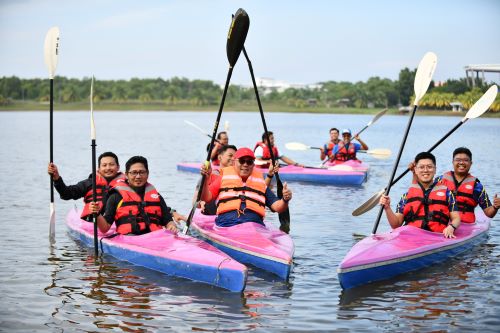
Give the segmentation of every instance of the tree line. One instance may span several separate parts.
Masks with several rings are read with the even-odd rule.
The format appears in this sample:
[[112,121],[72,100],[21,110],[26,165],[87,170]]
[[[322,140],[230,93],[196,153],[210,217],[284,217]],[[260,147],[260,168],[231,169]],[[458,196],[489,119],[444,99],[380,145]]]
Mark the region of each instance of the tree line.
[[[394,107],[410,105],[413,97],[413,84],[416,71],[405,68],[400,71],[398,79],[394,81],[386,78],[372,77],[365,82],[344,82],[330,81],[318,83],[314,88],[289,88],[283,91],[270,89],[261,92],[262,101],[285,104],[296,108],[333,107],[339,106],[360,108],[375,107]],[[163,103],[168,106],[179,104],[188,104],[194,106],[216,106],[220,101],[223,88],[210,80],[189,80],[184,78],[175,77],[167,80],[161,78],[151,79],[133,78],[129,80],[97,80],[94,84],[94,102],[128,103],[132,102],[149,103]],[[477,80],[475,89],[467,85],[466,78],[456,80],[449,80],[437,86],[432,81],[427,93],[421,101],[420,106],[427,109],[444,110],[451,109],[450,102],[461,102],[466,110],[485,92],[489,85]],[[0,78],[0,106],[21,101],[47,102],[49,98],[49,85],[47,79],[23,79],[14,76]],[[70,103],[88,101],[90,86],[90,78],[76,79],[57,76],[54,80],[54,99],[59,103]],[[253,88],[234,85],[230,85],[226,102],[242,103],[255,101]],[[498,97],[491,109],[496,112],[500,112],[500,100]]]

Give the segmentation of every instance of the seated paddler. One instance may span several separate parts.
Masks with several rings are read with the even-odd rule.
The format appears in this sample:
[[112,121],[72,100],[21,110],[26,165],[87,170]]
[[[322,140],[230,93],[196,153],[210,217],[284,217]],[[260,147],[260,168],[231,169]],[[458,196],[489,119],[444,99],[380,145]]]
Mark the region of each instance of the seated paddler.
[[[173,219],[172,210],[152,184],[148,183],[149,172],[147,159],[141,156],[134,156],[127,161],[126,166],[126,179],[117,181],[111,190],[105,209],[104,214],[98,214],[97,221],[99,230],[104,233],[108,231],[114,222],[116,225],[116,232],[120,234],[129,234],[138,235],[162,229],[166,229],[174,232],[178,231],[176,225]],[[97,203],[91,203],[91,209],[93,213],[99,212]]]
[[412,183],[407,192],[403,194],[398,204],[395,212],[391,209],[390,202],[390,197],[383,195],[380,200],[380,203],[384,208],[388,221],[393,229],[405,225],[413,226],[419,228],[429,231],[443,233],[446,238],[455,238],[454,231],[459,228],[461,222],[460,217],[453,193],[439,179],[435,179],[436,169],[436,159],[431,153],[425,152],[418,153],[414,160],[414,175]]
[[206,202],[210,202],[216,199],[217,212],[215,222],[217,226],[223,227],[227,227],[247,222],[252,222],[263,224],[267,206],[274,212],[280,213],[288,209],[288,203],[292,197],[292,192],[288,187],[286,183],[283,184],[283,198],[279,199],[266,185],[262,173],[255,169],[255,156],[252,150],[248,148],[241,148],[236,151],[233,165],[220,169],[220,177],[210,177],[211,168],[207,165],[202,166],[201,173],[210,179],[210,182],[204,182],[204,185],[201,199]]

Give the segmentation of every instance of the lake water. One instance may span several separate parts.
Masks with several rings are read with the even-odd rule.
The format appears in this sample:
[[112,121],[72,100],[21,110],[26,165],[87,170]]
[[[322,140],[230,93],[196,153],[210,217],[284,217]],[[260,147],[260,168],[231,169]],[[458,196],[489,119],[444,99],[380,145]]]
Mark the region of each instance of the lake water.
[[[140,268],[106,255],[96,262],[92,251],[72,240],[66,232],[65,215],[77,202],[60,200],[56,194],[56,243],[52,248],[48,241],[49,181],[46,171],[49,154],[49,117],[47,112],[0,112],[0,130],[2,142],[0,170],[5,182],[0,208],[3,229],[0,235],[0,332],[87,332],[226,331],[287,332],[293,331],[374,332],[498,331],[500,326],[500,231],[497,217],[493,220],[488,240],[463,256],[418,272],[348,291],[342,291],[338,282],[336,270],[339,263],[353,245],[371,232],[377,209],[359,217],[351,217],[352,210],[387,184],[408,116],[385,116],[363,133],[362,138],[372,148],[390,148],[394,156],[386,160],[364,157],[371,167],[367,183],[359,187],[341,187],[294,183],[289,184],[294,193],[290,209],[292,221],[291,234],[296,246],[294,265],[289,282],[283,282],[260,270],[250,268],[246,290],[239,294]],[[95,112],[98,154],[110,150],[118,153],[122,165],[133,155],[143,155],[149,159],[150,180],[160,191],[169,205],[187,214],[198,175],[176,171],[176,162],[204,160],[208,138],[185,124],[184,119],[193,122],[211,133],[216,114],[187,112]],[[301,163],[312,165],[319,163],[318,151],[286,151],[284,143],[296,141],[317,147],[327,140],[329,127],[360,129],[373,118],[369,115],[323,115],[275,113],[266,115],[268,128],[275,132],[276,143],[283,153]],[[435,151],[438,161],[438,174],[451,168],[451,152],[456,146],[466,145],[473,150],[473,173],[480,178],[491,196],[500,191],[498,130],[500,119],[479,119],[468,121]],[[66,183],[73,184],[87,176],[91,169],[89,112],[55,112],[54,158]],[[401,163],[401,172],[417,152],[426,150],[461,120],[455,117],[427,117],[416,114]],[[224,113],[221,122],[230,121],[230,142],[239,146],[253,146],[264,131],[258,113]],[[390,190],[394,201],[406,189],[410,180],[408,176]],[[383,216],[378,232],[390,230]],[[268,218],[278,224],[277,215]]]

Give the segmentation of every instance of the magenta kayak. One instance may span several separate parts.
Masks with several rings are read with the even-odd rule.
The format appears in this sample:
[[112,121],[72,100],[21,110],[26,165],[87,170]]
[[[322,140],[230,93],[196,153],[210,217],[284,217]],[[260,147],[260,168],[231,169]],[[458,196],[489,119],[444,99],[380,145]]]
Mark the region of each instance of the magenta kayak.
[[203,215],[198,208],[193,217],[191,227],[199,233],[200,237],[226,253],[239,262],[252,265],[275,274],[284,280],[288,279],[292,265],[292,261],[294,250],[294,243],[290,236],[269,224],[263,225],[256,223],[249,222],[229,227],[219,227],[215,225],[215,216]]
[[363,172],[367,173],[369,169],[369,165],[360,160],[347,160],[349,161],[341,162],[329,162],[325,163],[325,166],[330,170],[335,170],[354,171]]
[[490,224],[490,220],[480,211],[476,213],[476,223],[470,224],[462,223],[455,233],[456,238],[447,239],[440,233],[436,233],[410,226],[402,226],[387,233],[377,234],[364,238],[353,247],[341,262],[337,271],[342,288],[347,289],[375,281],[387,279],[403,273],[420,269],[448,259],[468,250],[486,239]]
[[[141,266],[168,274],[185,278],[195,281],[206,283],[236,292],[244,291],[247,275],[247,268],[216,248],[207,243],[192,237],[173,233],[166,230],[160,230],[143,235],[133,236],[120,235],[110,238],[101,238],[114,234],[114,226],[105,234],[99,233],[101,252],[132,263]],[[73,208],[67,215],[66,222],[72,237],[83,242],[86,246],[93,247],[94,242],[93,235],[93,224],[80,219],[80,212]]]
[[[280,167],[279,175],[282,181],[298,181],[322,184],[341,185],[361,185],[366,179],[368,173],[365,172],[349,170],[345,170],[346,168],[341,168],[333,167],[331,171],[329,168],[311,167],[303,167],[289,165]],[[179,171],[183,171],[199,173],[201,165],[200,163],[192,163],[186,162],[184,163],[178,163],[177,168]],[[257,168],[267,175],[268,169],[264,168]]]

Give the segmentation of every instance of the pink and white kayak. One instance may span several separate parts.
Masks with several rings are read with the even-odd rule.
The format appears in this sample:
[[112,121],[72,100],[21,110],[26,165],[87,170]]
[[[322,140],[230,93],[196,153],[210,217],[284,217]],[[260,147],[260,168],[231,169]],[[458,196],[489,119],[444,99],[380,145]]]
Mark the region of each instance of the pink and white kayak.
[[325,163],[325,166],[330,170],[335,170],[354,171],[363,172],[367,173],[369,170],[369,165],[360,160],[347,160],[349,161],[341,162],[329,162]]
[[[171,275],[209,284],[230,290],[234,292],[240,292],[244,290],[247,276],[247,268],[221,251],[201,240],[181,234],[175,234],[166,230],[159,230],[147,234],[134,236],[120,235],[110,238],[102,238],[115,234],[114,224],[106,234],[99,233],[100,247],[101,252],[132,263]],[[66,222],[71,236],[90,247],[94,247],[93,224],[80,219],[80,212],[75,209],[71,209],[67,216]]]
[[[279,173],[281,181],[296,181],[335,185],[361,185],[367,179],[367,173],[363,171],[348,170],[344,167],[320,168],[322,167],[302,167],[290,165],[280,167]],[[192,163],[186,162],[184,163],[178,163],[176,168],[180,171],[183,171],[199,173],[201,165],[200,163]],[[267,174],[268,170],[267,168],[258,168],[262,173]]]
[[410,226],[402,226],[387,233],[377,234],[364,238],[353,247],[341,262],[337,271],[342,288],[347,289],[372,282],[387,279],[408,272],[420,269],[448,259],[469,250],[486,239],[490,224],[490,220],[480,210],[476,212],[476,222],[472,224],[462,223],[455,232],[456,238],[447,239],[440,233],[436,233]]
[[219,227],[215,225],[215,215],[203,215],[199,209],[197,209],[192,219],[191,228],[197,232],[200,237],[226,253],[239,262],[252,265],[275,274],[284,280],[288,279],[292,265],[292,261],[294,250],[294,245],[293,241],[289,235],[281,231],[270,224],[262,225],[258,223],[248,222],[229,227]]

